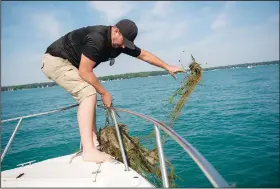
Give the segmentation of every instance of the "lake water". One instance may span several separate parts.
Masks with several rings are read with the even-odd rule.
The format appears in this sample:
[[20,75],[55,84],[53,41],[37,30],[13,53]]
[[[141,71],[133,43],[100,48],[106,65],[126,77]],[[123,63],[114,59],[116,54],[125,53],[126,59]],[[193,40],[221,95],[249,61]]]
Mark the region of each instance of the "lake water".
[[[239,187],[280,187],[279,176],[279,64],[274,65],[258,66],[248,69],[247,67],[234,69],[204,71],[202,81],[192,94],[175,124],[174,130],[192,144],[217,170],[229,183]],[[20,128],[2,164],[2,170],[14,168],[21,163],[33,160],[38,162],[46,159],[69,154],[78,150],[80,141],[76,117],[76,108],[62,112],[23,120]],[[167,123],[169,119],[168,115],[171,109],[167,105],[167,100],[179,85],[184,76],[179,74],[176,81],[170,76],[160,76],[109,81],[102,84],[112,93],[115,107],[126,108],[150,116]],[[2,120],[14,117],[42,112],[74,104],[76,102],[64,90],[57,86],[50,88],[42,88],[5,92],[1,92]],[[165,154],[175,167],[175,173],[183,179],[176,181],[179,187],[211,187],[210,183],[197,166],[178,144],[168,138],[164,146]],[[140,119],[121,113],[119,121],[128,125],[130,133],[136,136],[148,134],[153,130],[153,125]],[[17,123],[14,121],[2,124],[2,152]],[[103,109],[98,109],[97,116],[97,127],[103,127],[105,122]]]

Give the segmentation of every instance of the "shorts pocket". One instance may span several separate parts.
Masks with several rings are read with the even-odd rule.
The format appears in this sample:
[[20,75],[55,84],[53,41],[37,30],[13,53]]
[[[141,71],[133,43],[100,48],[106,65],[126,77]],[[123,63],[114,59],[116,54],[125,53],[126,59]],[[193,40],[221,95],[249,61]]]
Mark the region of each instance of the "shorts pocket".
[[63,76],[59,77],[57,80],[58,83],[70,93],[74,96],[77,96],[80,91],[89,85],[89,84],[80,77],[78,72],[77,70],[73,68],[69,68],[69,69],[63,71]]

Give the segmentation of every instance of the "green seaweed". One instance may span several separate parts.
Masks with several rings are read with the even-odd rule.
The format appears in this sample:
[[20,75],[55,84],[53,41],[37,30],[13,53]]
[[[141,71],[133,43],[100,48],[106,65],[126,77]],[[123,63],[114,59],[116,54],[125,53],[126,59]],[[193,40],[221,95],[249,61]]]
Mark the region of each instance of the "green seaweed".
[[170,104],[174,104],[173,101],[176,101],[176,97],[178,97],[179,98],[175,104],[170,114],[171,120],[169,125],[172,127],[179,116],[181,112],[181,111],[186,103],[192,92],[199,83],[201,81],[202,75],[202,69],[198,63],[197,63],[195,59],[191,54],[192,60],[192,61],[190,65],[189,64],[190,73],[191,74],[187,75],[181,83],[181,85],[174,93],[169,99],[168,103]]

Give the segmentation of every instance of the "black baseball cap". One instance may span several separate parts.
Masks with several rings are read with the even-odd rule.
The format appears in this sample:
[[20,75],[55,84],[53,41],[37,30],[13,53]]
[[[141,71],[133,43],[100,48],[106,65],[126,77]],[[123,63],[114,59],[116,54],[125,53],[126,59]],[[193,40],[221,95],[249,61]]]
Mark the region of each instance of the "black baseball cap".
[[120,31],[124,38],[124,44],[127,48],[131,49],[135,49],[134,42],[133,42],[135,39],[138,33],[138,28],[134,22],[128,19],[122,19],[124,20],[120,20],[116,25],[116,26]]

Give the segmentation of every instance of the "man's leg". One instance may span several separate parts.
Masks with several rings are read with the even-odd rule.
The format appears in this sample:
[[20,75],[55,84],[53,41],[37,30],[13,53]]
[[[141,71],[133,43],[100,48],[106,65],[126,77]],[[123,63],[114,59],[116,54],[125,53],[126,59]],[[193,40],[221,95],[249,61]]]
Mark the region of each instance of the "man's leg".
[[93,140],[95,148],[99,150],[100,149],[100,145],[98,139],[97,140],[97,135],[96,120],[96,104],[94,108],[95,110],[93,113]]
[[93,114],[94,116],[96,109],[96,95],[92,95],[83,99],[79,106],[78,111],[78,120],[80,131],[81,139],[83,147],[83,157],[84,161],[87,161],[102,162],[110,160],[110,156],[107,154],[99,151],[95,148],[93,140],[94,136],[95,135],[93,131],[95,130],[94,118]]
[[78,101],[79,105],[77,115],[81,138],[83,150],[83,158],[85,161],[102,162],[111,160],[111,156],[103,152],[98,151],[94,146],[93,137],[93,132],[95,128],[94,116],[95,112],[96,104],[96,90],[79,76],[78,70],[67,60],[57,57],[52,56],[48,54],[45,54],[42,61],[43,64],[41,68],[44,74],[50,79],[54,81],[72,95],[72,97]]

